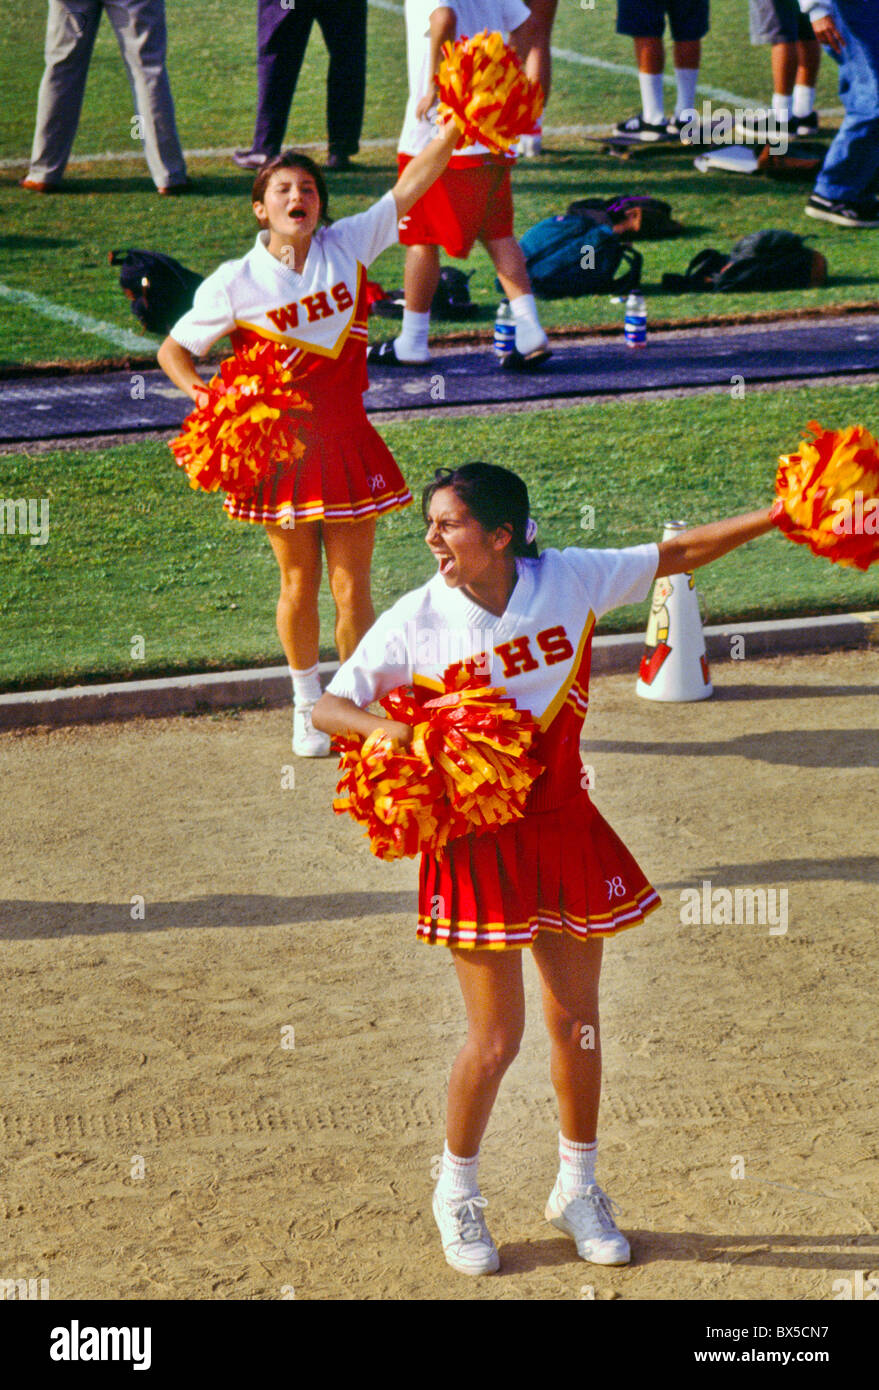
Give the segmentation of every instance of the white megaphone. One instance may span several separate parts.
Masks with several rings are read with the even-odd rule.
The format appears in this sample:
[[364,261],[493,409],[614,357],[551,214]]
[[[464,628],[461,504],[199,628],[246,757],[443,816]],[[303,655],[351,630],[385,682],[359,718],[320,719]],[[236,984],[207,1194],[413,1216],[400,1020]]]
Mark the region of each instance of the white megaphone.
[[[698,602],[692,572],[658,578],[655,582],[636,691],[643,698],[661,701],[693,701],[708,698],[713,694]],[[670,539],[687,526],[683,521],[665,524],[662,540]]]

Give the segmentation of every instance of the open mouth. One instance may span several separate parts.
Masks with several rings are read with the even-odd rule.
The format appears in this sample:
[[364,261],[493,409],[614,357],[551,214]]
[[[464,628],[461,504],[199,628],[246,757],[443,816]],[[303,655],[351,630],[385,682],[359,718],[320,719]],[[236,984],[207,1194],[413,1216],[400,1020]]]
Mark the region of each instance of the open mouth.
[[437,557],[439,561],[439,573],[444,576],[452,567],[454,563],[452,556],[442,555]]
[[304,210],[298,208],[292,210],[288,215],[295,220],[301,220],[305,218],[306,214]]

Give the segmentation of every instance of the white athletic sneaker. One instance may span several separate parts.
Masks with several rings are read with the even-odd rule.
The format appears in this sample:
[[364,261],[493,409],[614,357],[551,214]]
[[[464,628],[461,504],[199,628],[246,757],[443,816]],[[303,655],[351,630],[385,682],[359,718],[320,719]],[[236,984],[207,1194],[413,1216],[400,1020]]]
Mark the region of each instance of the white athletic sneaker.
[[476,1276],[497,1271],[500,1263],[497,1249],[487,1229],[482,1212],[488,1201],[479,1193],[464,1198],[458,1197],[442,1198],[436,1190],[433,1196],[433,1212],[440,1232],[446,1260],[451,1267],[464,1274]]
[[620,1265],[628,1263],[631,1257],[629,1243],[617,1227],[612,1214],[616,1207],[597,1184],[590,1185],[583,1194],[571,1198],[562,1194],[558,1178],[545,1210],[546,1219],[555,1227],[575,1239],[579,1256],[589,1262],[604,1265]]
[[295,754],[302,757],[325,757],[330,755],[330,736],[315,729],[312,723],[313,704],[294,706],[292,749]]

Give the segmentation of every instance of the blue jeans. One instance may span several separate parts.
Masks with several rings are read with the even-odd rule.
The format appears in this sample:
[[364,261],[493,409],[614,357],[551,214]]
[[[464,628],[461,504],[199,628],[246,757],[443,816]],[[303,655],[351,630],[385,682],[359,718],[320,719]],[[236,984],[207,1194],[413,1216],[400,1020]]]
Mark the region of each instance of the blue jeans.
[[846,113],[842,126],[829,149],[813,192],[827,199],[849,203],[867,200],[876,193],[879,186],[879,0],[832,0],[831,16],[844,42],[842,53],[836,57],[839,64],[839,93]]

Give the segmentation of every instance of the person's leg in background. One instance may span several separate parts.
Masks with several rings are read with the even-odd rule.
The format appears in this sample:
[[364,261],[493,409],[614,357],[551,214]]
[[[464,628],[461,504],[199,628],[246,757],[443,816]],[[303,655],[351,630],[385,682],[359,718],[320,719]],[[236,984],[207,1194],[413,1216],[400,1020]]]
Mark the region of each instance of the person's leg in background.
[[[830,146],[806,209],[807,215],[851,227],[879,227],[879,203],[876,196],[879,185],[879,0],[859,0],[848,3],[833,0],[829,17],[841,41],[836,56],[840,66],[839,93],[846,113],[841,128]],[[822,39],[822,21],[815,20],[816,37]]]
[[39,89],[34,135],[29,171],[20,185],[33,191],[46,191],[60,183],[70,155],[79,122],[90,61],[102,9],[100,0],[49,0],[45,45],[45,69]]
[[326,112],[329,153],[326,168],[345,169],[351,156],[358,152],[365,104],[367,40],[367,0],[351,0],[343,6],[332,0],[319,0],[315,13],[329,53]]
[[186,166],[176,126],[174,106],[166,64],[167,32],[164,0],[105,0],[105,6],[124,60],[139,122],[147,164],[156,187],[162,192],[182,189],[188,185]]
[[279,153],[283,143],[292,103],[314,16],[314,0],[298,0],[292,9],[282,9],[277,0],[258,0],[257,25],[257,60],[258,94],[255,128],[251,149],[236,151],[233,158],[240,167],[257,168],[266,159]]

